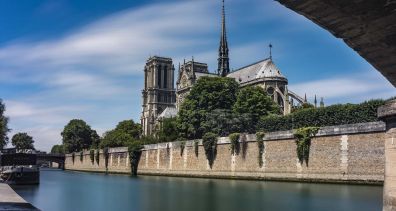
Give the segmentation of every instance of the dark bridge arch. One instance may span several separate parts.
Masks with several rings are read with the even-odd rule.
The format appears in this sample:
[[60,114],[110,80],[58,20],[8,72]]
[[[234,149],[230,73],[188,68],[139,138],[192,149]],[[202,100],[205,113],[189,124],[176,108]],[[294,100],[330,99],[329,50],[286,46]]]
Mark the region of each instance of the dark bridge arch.
[[37,154],[37,163],[45,161],[47,161],[51,162],[58,163],[58,167],[61,169],[64,169],[65,167],[65,155],[61,154]]
[[396,6],[396,0],[368,0],[364,1],[358,0],[276,0],[285,6],[298,13],[304,16],[333,34],[335,37],[343,39],[346,44],[357,52],[380,72],[396,87]]

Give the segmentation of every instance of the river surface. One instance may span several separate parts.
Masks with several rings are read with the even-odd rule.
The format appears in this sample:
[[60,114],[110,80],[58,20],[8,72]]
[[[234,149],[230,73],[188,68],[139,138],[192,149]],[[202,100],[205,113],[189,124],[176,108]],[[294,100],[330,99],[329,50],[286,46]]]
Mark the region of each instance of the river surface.
[[239,211],[261,210],[274,211],[370,211],[382,210],[382,186],[377,186],[321,184],[254,181],[184,178],[148,176],[131,177],[126,175],[111,175],[53,170],[41,170],[41,183],[37,186],[14,186],[14,190],[30,203],[44,211],[74,211],[98,211],[102,210],[111,211],[135,210],[140,211],[152,210],[167,211]]

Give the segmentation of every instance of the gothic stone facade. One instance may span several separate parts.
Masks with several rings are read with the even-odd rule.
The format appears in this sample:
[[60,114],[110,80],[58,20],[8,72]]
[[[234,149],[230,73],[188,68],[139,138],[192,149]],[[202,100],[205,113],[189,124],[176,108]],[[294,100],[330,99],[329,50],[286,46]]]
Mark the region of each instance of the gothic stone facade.
[[144,89],[142,92],[142,96],[143,100],[141,122],[143,131],[146,136],[152,134],[155,129],[155,123],[157,118],[166,108],[175,106],[176,98],[175,90],[174,85],[174,68],[173,63],[171,58],[167,58],[154,56],[149,58],[146,63],[144,70],[145,76]]

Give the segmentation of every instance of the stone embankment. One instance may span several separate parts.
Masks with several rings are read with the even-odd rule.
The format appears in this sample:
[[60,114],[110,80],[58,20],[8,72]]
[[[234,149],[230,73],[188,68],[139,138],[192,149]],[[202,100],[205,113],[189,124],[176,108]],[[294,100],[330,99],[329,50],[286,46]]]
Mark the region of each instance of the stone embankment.
[[[385,159],[384,155],[385,125],[382,121],[369,123],[325,127],[321,128],[316,136],[312,139],[310,148],[309,163],[300,163],[297,157],[296,146],[292,131],[280,131],[266,134],[264,144],[264,152],[260,155],[254,134],[247,134],[241,137],[239,154],[232,154],[230,141],[228,137],[222,137],[218,139],[217,153],[212,167],[209,166],[201,140],[195,140],[187,141],[183,144],[179,142],[164,143],[151,145],[145,145],[139,162],[138,175],[159,175],[197,177],[253,179],[324,182],[334,182],[376,184],[382,184],[384,180]],[[72,154],[66,155],[66,169],[71,170],[120,173],[130,173],[130,166],[127,148],[111,148],[108,153],[107,166],[102,149],[98,160],[91,158],[89,151],[84,151],[82,159],[79,152],[74,154],[74,162]],[[260,166],[259,158],[262,162]]]

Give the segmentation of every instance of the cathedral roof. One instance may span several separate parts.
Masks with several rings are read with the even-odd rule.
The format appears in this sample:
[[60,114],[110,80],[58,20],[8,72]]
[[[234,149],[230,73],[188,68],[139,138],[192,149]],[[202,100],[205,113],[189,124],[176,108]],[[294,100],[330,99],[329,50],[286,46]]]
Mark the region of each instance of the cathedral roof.
[[258,79],[264,79],[268,78],[275,79],[287,80],[285,76],[283,76],[279,69],[276,66],[272,60],[268,58],[247,66],[241,68],[228,74],[227,77],[230,77],[235,79],[241,84],[249,82]]
[[178,112],[176,108],[177,107],[167,107],[158,117],[158,119],[167,118],[169,118],[176,117],[176,116]]

